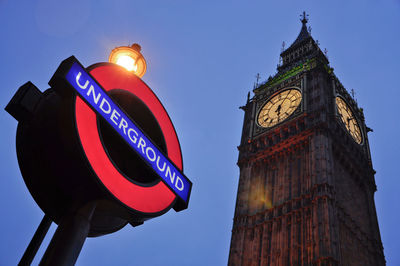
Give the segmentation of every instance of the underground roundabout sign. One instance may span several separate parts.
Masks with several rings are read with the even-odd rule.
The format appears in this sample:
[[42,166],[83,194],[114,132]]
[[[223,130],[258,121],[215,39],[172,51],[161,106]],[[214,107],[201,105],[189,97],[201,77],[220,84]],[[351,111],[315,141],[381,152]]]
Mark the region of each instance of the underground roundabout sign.
[[[131,75],[127,78],[119,77],[127,74],[114,69],[118,66],[111,64],[101,64],[91,68],[92,77],[73,56],[62,63],[49,83],[55,85],[59,82],[65,82],[78,93],[80,97],[76,97],[75,108],[76,126],[83,149],[90,164],[99,179],[111,194],[122,203],[135,210],[146,213],[156,213],[164,211],[177,198],[178,206],[174,209],[179,210],[187,207],[192,184],[182,171],[182,159],[180,147],[173,125],[161,103],[148,86],[136,76]],[[96,114],[101,116],[125,141],[158,176],[161,180],[150,186],[144,186],[127,179],[115,166],[109,157],[101,142],[97,124]],[[148,107],[161,127],[169,153],[165,155],[126,113],[108,96],[107,92],[114,88],[118,88],[136,96]],[[169,154],[173,159],[168,159]],[[98,78],[99,84],[94,77]],[[104,84],[104,89],[100,84]]]
[[193,183],[183,173],[182,154],[178,138],[170,118],[161,102],[149,87],[139,78],[118,65],[110,63],[100,63],[84,68],[76,58],[72,56],[62,62],[49,82],[51,88],[42,93],[30,82],[21,87],[5,109],[19,121],[17,132],[17,156],[23,178],[31,194],[41,209],[56,223],[60,223],[67,214],[92,202],[96,202],[88,236],[97,236],[115,232],[129,223],[134,226],[142,224],[146,220],[159,216],[173,208],[177,211],[187,209]]

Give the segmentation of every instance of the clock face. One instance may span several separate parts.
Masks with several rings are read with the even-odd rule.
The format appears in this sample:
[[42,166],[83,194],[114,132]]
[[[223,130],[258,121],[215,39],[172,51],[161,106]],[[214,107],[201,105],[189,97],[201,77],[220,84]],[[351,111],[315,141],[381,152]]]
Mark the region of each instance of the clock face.
[[266,128],[272,127],[288,118],[298,107],[300,105],[302,98],[301,92],[297,89],[291,88],[293,89],[288,89],[281,92],[269,99],[261,109],[258,114],[257,121],[259,126]]
[[360,128],[356,119],[353,114],[353,113],[350,108],[341,97],[336,97],[336,103],[339,115],[340,115],[341,119],[345,126],[347,130],[353,138],[358,144],[362,144],[362,136]]

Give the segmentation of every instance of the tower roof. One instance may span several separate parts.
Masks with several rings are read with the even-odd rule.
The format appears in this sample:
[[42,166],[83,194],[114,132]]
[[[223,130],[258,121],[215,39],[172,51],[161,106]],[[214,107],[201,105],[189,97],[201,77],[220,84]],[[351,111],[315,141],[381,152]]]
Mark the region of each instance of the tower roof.
[[286,51],[290,51],[291,50],[299,44],[306,40],[310,38],[312,38],[307,28],[308,16],[304,11],[303,14],[301,16],[302,27],[300,32],[298,36],[294,42],[293,42],[289,48],[282,52],[283,55]]
[[325,64],[330,64],[327,58],[321,50],[320,51],[319,44],[312,37],[308,29],[307,28],[308,16],[304,11],[300,19],[302,26],[299,34],[293,43],[285,50],[280,53],[281,60],[277,67],[278,73],[282,73],[309,60],[313,58],[317,58]]

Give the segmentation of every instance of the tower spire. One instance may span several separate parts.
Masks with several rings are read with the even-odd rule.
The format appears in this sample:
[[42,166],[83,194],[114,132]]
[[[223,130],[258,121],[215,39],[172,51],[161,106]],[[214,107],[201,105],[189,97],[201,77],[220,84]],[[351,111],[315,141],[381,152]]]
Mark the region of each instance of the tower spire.
[[278,72],[286,71],[295,66],[299,64],[304,62],[313,57],[317,57],[321,59],[325,64],[329,64],[329,62],[326,54],[325,54],[320,50],[318,41],[315,41],[311,36],[311,30],[307,29],[310,28],[307,24],[309,21],[309,16],[304,10],[300,16],[300,20],[302,24],[301,29],[299,34],[293,43],[286,49],[281,52],[280,56],[282,59],[282,64],[279,64],[277,68]]
[[[293,48],[304,41],[305,40],[309,38],[311,38],[310,32],[307,28],[307,24],[309,15],[304,11],[303,12],[300,16],[300,20],[302,23],[302,27],[299,34],[296,39],[287,50],[289,50]],[[280,54],[284,53],[284,51]]]
[[308,21],[308,17],[309,15],[305,13],[307,12],[303,11],[304,12],[300,15],[301,19],[300,21],[301,21],[304,26]]

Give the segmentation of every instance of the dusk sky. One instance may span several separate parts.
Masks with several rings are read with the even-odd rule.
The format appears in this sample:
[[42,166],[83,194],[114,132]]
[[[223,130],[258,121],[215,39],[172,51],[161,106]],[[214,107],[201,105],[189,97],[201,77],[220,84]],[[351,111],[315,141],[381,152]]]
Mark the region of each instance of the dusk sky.
[[[236,165],[244,112],[238,108],[245,104],[247,93],[253,89],[256,74],[260,73],[262,81],[275,74],[283,41],[289,46],[296,38],[301,29],[300,14],[304,11],[308,13],[313,38],[319,41],[321,49],[327,48],[330,65],[341,82],[348,91],[354,89],[358,105],[363,108],[367,126],[374,130],[368,134],[377,188],[375,201],[387,265],[400,265],[400,205],[399,180],[400,128],[399,121],[400,4],[400,0],[317,1],[202,1],[180,0],[150,1],[106,1],[0,0],[0,44],[3,65],[0,72],[1,88],[0,92],[1,150],[0,199],[1,218],[0,265],[16,265],[20,259],[44,214],[34,201],[25,185],[18,166],[15,144],[17,121],[3,110],[18,88],[27,81],[31,81],[43,91],[49,87],[48,82],[62,60],[73,55],[85,66],[106,61],[111,50],[118,46],[140,43],[148,68],[143,79],[159,97],[174,123],[183,153],[184,173],[194,183],[188,210],[177,213],[173,210],[138,227],[127,226],[118,232],[103,237],[87,238],[76,265],[227,265],[239,173]],[[56,227],[54,223],[32,264],[38,264]]]

